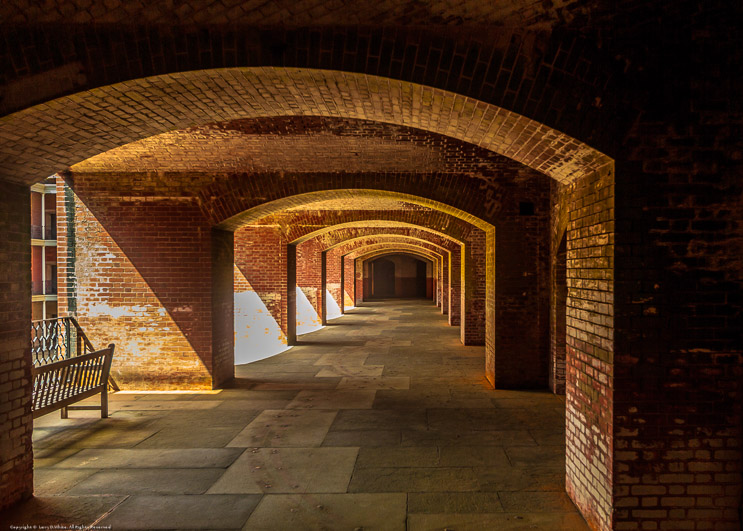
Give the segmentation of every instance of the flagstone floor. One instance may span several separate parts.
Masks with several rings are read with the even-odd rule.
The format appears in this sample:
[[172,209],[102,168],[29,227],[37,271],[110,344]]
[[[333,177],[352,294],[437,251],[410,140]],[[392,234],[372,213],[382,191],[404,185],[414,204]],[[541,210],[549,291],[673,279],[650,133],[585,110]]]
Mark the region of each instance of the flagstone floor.
[[58,411],[35,421],[35,498],[0,516],[5,525],[97,526],[104,529],[388,530],[580,530],[588,527],[564,492],[564,399],[546,392],[491,390],[484,378],[484,347],[462,347],[457,333],[429,300],[369,301],[318,331],[300,337],[300,345],[271,358],[236,368],[236,381],[231,389],[202,393],[118,393],[111,396],[111,418],[98,419],[95,412],[72,411],[68,420],[60,420]]

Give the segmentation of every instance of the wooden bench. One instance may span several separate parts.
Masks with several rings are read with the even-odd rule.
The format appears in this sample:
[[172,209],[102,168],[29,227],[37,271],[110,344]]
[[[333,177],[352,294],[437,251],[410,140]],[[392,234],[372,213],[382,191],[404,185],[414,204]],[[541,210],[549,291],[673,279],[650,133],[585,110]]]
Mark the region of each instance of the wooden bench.
[[[111,344],[105,349],[37,366],[32,367],[33,386],[32,397],[33,419],[61,408],[61,418],[68,418],[67,410],[101,410],[101,418],[108,418],[108,404],[107,387],[115,344]],[[100,406],[72,406],[72,404],[93,396],[100,393]]]

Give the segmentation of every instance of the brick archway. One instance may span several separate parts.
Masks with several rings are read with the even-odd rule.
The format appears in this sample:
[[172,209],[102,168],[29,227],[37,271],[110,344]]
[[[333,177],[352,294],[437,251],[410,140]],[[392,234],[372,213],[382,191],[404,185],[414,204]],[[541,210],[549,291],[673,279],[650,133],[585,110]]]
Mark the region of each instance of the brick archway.
[[[0,133],[5,140],[0,155],[7,179],[30,183],[106,151],[172,130],[238,119],[280,116],[323,116],[362,119],[415,127],[474,144],[517,161],[566,184],[596,172],[603,174],[612,171],[610,158],[576,139],[504,108],[440,89],[388,78],[337,71],[290,68],[253,67],[185,72],[138,79],[64,97],[7,115],[0,126]],[[125,126],[114,119],[117,112],[123,112],[127,117]]]

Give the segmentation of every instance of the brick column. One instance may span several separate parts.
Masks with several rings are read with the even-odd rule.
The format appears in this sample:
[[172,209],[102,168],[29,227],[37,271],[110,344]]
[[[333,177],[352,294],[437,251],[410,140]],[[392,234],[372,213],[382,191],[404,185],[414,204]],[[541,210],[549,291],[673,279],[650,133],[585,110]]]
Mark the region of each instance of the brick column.
[[449,290],[450,282],[450,276],[449,271],[450,267],[449,260],[445,253],[443,261],[441,260],[442,279],[441,294],[442,294],[440,303],[441,313],[445,315],[449,313],[450,309],[450,288]]
[[[330,296],[342,315],[344,303],[343,298],[342,275],[343,276],[340,252],[338,248],[324,252],[325,258],[325,274],[324,272],[325,285],[324,292],[326,297]],[[325,319],[332,318],[328,312],[328,301],[325,302],[324,309]]]
[[567,235],[567,265],[566,392],[566,490],[591,525],[600,529],[612,529],[613,493],[615,466],[613,461],[614,377],[614,328],[613,324],[614,266],[614,215],[613,176],[595,174],[584,178],[570,187],[572,191],[569,198],[569,219]]
[[467,242],[462,248],[464,275],[464,281],[460,291],[461,317],[462,322],[460,334],[464,345],[485,345],[485,314],[486,280],[485,255],[486,247],[485,232],[475,229],[471,233]]
[[459,326],[461,323],[461,258],[461,247],[450,250],[449,257],[449,295],[448,299],[449,303],[449,324],[452,326]]
[[324,324],[323,298],[324,296],[322,267],[323,255],[320,241],[315,237],[297,245],[296,266],[296,277],[297,285],[309,302],[316,315],[308,316],[309,321],[303,324],[312,327]]
[[233,233],[212,228],[212,260],[211,264],[212,296],[212,387],[216,389],[222,387],[234,378],[235,355],[234,348],[235,339],[234,328],[234,240]]
[[31,496],[33,491],[33,470],[31,396],[31,364],[30,341],[31,305],[31,261],[30,192],[29,187],[0,181],[0,321],[2,328],[0,335],[0,510]]
[[355,267],[355,260],[345,255],[342,257],[343,279],[343,291],[344,309],[347,301],[349,305],[354,306],[356,302],[356,290]]
[[296,330],[297,320],[296,307],[297,303],[296,296],[296,289],[297,285],[296,276],[296,246],[292,244],[286,244],[286,267],[287,289],[287,297],[286,328],[287,344],[291,346],[296,345],[297,341],[297,335]]
[[[235,233],[235,302],[236,321],[240,328],[236,330],[235,339],[239,347],[236,359],[237,363],[249,361],[277,353],[285,349],[287,342],[288,314],[287,253],[287,242],[280,229],[269,226],[249,226],[238,229]],[[252,354],[242,352],[243,349],[261,350]]]
[[363,262],[357,259],[354,259],[355,279],[355,298],[356,300],[355,305],[359,306],[358,305],[363,302],[364,298],[364,267]]
[[[58,241],[64,268],[61,272],[64,288],[60,310],[76,317],[93,344],[99,346],[114,342],[117,346],[111,371],[121,388],[212,388],[229,375],[229,349],[224,345],[225,338],[217,339],[219,353],[214,351],[212,314],[214,310],[213,273],[226,274],[224,254],[215,255],[211,227],[204,219],[198,203],[164,184],[162,188],[139,175],[129,177],[148,191],[135,198],[130,197],[129,182],[88,174],[67,176],[73,191],[66,194],[60,218],[63,236]],[[233,318],[225,307],[220,318]]]

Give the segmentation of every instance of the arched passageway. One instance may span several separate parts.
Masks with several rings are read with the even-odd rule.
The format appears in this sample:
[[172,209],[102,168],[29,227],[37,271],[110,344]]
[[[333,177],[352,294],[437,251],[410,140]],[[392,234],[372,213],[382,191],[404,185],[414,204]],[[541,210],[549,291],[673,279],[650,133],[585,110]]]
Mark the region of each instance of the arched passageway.
[[[465,344],[485,343],[485,376],[498,387],[545,386],[549,367],[548,303],[549,267],[543,245],[550,222],[550,182],[543,173],[575,186],[573,194],[611,186],[611,159],[581,143],[498,108],[433,90],[431,96],[444,98],[473,128],[454,128],[435,117],[437,106],[414,103],[428,101],[429,90],[403,83],[398,87],[366,77],[344,77],[342,83],[373,107],[324,107],[341,79],[335,73],[286,70],[239,71],[248,84],[259,82],[263,88],[249,96],[259,104],[216,117],[211,109],[238,109],[231,105],[189,108],[190,119],[198,124],[186,133],[199,140],[191,146],[176,131],[153,136],[101,153],[73,166],[65,178],[72,190],[63,206],[68,225],[61,254],[75,253],[75,264],[62,281],[64,309],[73,308],[98,337],[116,337],[124,346],[114,370],[125,386],[150,381],[143,357],[158,364],[169,377],[158,380],[158,387],[220,386],[231,380],[234,369],[234,320],[220,318],[234,311],[235,275],[260,289],[243,267],[235,271],[235,231],[247,226],[273,228],[271,241],[246,247],[257,260],[262,277],[279,284],[282,295],[265,303],[266,310],[279,312],[287,344],[297,341],[292,317],[304,300],[322,316],[327,257],[318,237],[305,238],[318,228],[292,235],[282,227],[311,223],[318,210],[386,210],[378,202],[395,202],[391,221],[411,222],[426,211],[446,223],[430,227],[460,240],[460,259],[438,257],[442,304],[455,319],[452,275],[460,277],[460,336]],[[271,89],[285,85],[286,75],[305,88],[324,79],[330,89],[309,106],[320,118],[299,117],[296,109],[269,117],[281,104],[292,110],[299,95]],[[236,158],[217,168],[208,146],[234,142],[234,152],[256,152],[250,143],[257,140],[267,159],[249,161]],[[329,153],[340,153],[340,162],[330,163],[303,156],[320,138]],[[594,334],[585,340],[610,349],[610,334]],[[121,143],[133,130],[114,130],[108,140]],[[214,97],[226,72],[201,72],[215,80]],[[189,160],[184,151],[166,160],[164,156],[180,146],[193,153]],[[413,179],[407,173],[412,160],[422,162]],[[604,232],[602,216],[584,220]],[[594,213],[610,207],[611,197],[597,203]],[[374,154],[381,149],[399,155],[384,160]],[[348,146],[349,137],[359,143],[358,158]],[[124,84],[110,90],[132,92],[134,87]],[[169,77],[146,83],[181,83]],[[112,95],[91,95],[102,104]],[[579,202],[562,205],[571,214]],[[151,178],[150,169],[157,167],[161,178]],[[152,156],[151,162],[136,155],[144,151]],[[531,138],[528,150],[515,147]],[[13,118],[30,120],[34,111]],[[274,134],[279,128],[289,133],[282,137]],[[149,121],[145,129],[163,126]],[[592,319],[590,311],[578,319]],[[568,422],[584,422],[578,415]],[[59,144],[59,155],[68,149]]]
[[[276,213],[273,202],[297,197],[296,207],[308,206],[307,193],[371,190],[418,196],[417,207],[432,201],[465,214],[467,223],[490,223],[485,232],[485,304],[487,374],[497,386],[543,384],[558,371],[555,331],[563,327],[548,302],[557,299],[559,237],[566,232],[565,364],[567,417],[567,490],[594,527],[660,528],[713,522],[719,527],[733,526],[740,513],[740,342],[734,324],[740,312],[740,254],[732,251],[740,240],[740,160],[735,134],[738,118],[739,8],[726,4],[639,4],[620,14],[600,1],[571,0],[550,6],[517,1],[506,6],[476,3],[376,4],[305,2],[275,9],[227,8],[199,1],[151,6],[56,2],[43,9],[13,0],[0,5],[3,74],[0,89],[0,255],[3,260],[0,357],[1,508],[31,494],[28,327],[28,184],[72,166],[66,177],[75,192],[63,193],[64,247],[60,296],[67,309],[103,324],[96,333],[117,336],[123,379],[160,386],[220,386],[232,377],[233,320],[221,318],[233,309],[235,230]],[[280,262],[317,254],[309,245],[277,252]],[[346,272],[346,262],[319,251],[320,261]],[[436,280],[443,289],[445,260],[441,257]],[[285,267],[312,280],[318,275]],[[469,270],[462,269],[466,296]],[[465,242],[460,264],[469,258]],[[394,215],[406,220],[408,207]],[[147,360],[149,373],[136,363]]]

